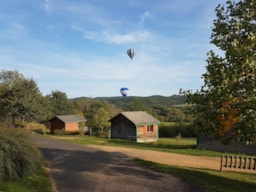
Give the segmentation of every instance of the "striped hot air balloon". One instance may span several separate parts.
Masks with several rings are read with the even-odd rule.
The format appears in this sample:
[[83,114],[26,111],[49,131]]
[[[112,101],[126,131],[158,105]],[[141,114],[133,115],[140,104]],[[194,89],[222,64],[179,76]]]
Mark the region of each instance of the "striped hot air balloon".
[[136,53],[134,49],[129,49],[128,48],[127,53],[131,60],[132,60]]

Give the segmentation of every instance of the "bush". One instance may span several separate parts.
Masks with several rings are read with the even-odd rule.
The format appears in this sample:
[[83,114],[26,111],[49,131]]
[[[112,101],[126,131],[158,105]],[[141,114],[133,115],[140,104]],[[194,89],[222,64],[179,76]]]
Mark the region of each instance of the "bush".
[[38,123],[34,122],[29,122],[29,124],[28,122],[24,128],[28,131],[43,132],[49,132],[49,129],[43,124]]
[[39,168],[41,161],[41,155],[35,144],[27,132],[23,130],[4,126],[0,124],[0,181],[6,181],[17,180],[33,174]]
[[98,137],[103,138],[108,138],[109,134],[109,132],[99,131],[96,132],[92,135]]
[[179,134],[180,134],[184,137],[196,137],[196,133],[195,128],[192,124],[180,124],[176,123],[178,124],[168,125],[160,125],[159,128],[159,137],[175,137]]
[[58,129],[60,130],[57,129],[55,130],[54,130],[53,134],[56,135],[62,136],[67,135],[77,135],[80,133],[77,131],[66,131],[63,129]]

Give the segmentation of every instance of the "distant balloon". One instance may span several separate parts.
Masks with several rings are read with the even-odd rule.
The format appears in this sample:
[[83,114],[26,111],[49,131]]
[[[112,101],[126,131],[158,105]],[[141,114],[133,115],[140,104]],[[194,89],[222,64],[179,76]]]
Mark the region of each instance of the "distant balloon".
[[122,88],[121,87],[120,92],[124,98],[125,97],[128,95],[129,89],[127,88]]
[[129,49],[128,48],[127,53],[131,60],[132,60],[136,53],[134,49]]

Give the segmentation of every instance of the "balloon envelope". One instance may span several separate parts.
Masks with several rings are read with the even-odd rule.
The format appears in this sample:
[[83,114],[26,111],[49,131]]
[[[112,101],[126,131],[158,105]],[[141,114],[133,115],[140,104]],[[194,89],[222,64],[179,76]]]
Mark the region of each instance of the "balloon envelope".
[[134,49],[129,49],[128,48],[127,53],[131,60],[132,60],[136,53]]
[[125,97],[128,95],[129,89],[127,88],[122,88],[121,87],[120,92],[124,98]]

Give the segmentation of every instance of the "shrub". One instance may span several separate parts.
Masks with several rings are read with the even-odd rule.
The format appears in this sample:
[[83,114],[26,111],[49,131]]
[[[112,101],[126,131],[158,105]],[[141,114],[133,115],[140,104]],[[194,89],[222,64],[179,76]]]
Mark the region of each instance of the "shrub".
[[171,126],[167,126],[163,125],[165,126],[159,126],[159,137],[175,137],[176,135],[175,128]]
[[33,174],[39,167],[41,161],[41,157],[40,153],[35,144],[27,132],[23,130],[4,126],[0,124],[0,181],[17,180]]
[[43,124],[38,123],[34,122],[30,122],[26,124],[25,129],[29,131],[33,131],[37,132],[37,131],[41,132],[39,131],[44,132],[49,132],[49,129]]
[[99,131],[96,132],[92,135],[98,137],[103,138],[108,138],[109,134],[109,132]]
[[179,134],[180,134],[184,137],[196,137],[195,127],[191,124],[187,124],[175,123],[177,124],[169,125],[160,125],[159,128],[159,137],[175,137]]
[[66,131],[63,129],[58,129],[60,130],[57,129],[55,130],[54,130],[53,134],[56,135],[62,136],[65,135],[77,135],[80,133],[77,131]]

